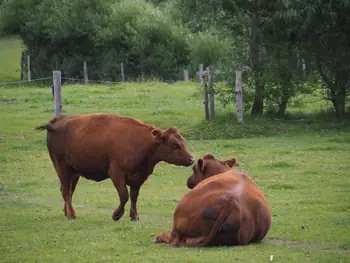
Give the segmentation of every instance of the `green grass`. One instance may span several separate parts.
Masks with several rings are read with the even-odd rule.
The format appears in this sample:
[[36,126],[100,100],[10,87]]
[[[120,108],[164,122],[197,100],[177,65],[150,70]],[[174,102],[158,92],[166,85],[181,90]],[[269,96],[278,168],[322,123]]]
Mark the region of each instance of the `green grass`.
[[273,262],[350,262],[350,182],[349,175],[350,139],[348,122],[328,122],[316,119],[312,124],[282,123],[267,118],[251,119],[247,117],[244,125],[236,125],[235,116],[226,112],[218,105],[218,117],[209,122],[203,121],[203,106],[201,98],[195,94],[196,85],[180,83],[171,85],[151,82],[143,84],[128,84],[113,86],[91,86],[63,85],[63,112],[70,114],[97,112],[106,112],[132,116],[165,129],[175,124],[188,140],[188,147],[198,158],[209,152],[220,158],[236,157],[240,163],[240,168],[254,178],[265,194],[272,209],[273,219],[271,230],[262,243],[240,247],[192,248],[171,248],[151,242],[155,234],[171,229],[173,212],[176,205],[186,191],[186,181],[191,172],[190,168],[178,167],[162,163],[157,166],[154,173],[141,189],[138,205],[141,224],[130,222],[127,214],[118,222],[112,221],[111,216],[118,203],[116,191],[109,180],[99,183],[80,179],[73,201],[78,219],[74,221],[65,220],[62,209],[63,203],[59,189],[59,183],[47,153],[44,132],[36,132],[32,128],[49,120],[53,116],[51,92],[50,88],[28,87],[0,87],[0,232],[1,262],[214,262],[269,262],[270,255],[274,256]]
[[16,81],[20,80],[20,66],[21,52],[23,48],[21,40],[15,37],[0,37],[0,82]]

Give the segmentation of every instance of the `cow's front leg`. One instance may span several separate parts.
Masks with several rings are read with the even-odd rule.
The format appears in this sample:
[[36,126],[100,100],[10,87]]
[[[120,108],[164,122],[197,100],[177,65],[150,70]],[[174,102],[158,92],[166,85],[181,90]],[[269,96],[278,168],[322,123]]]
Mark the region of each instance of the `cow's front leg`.
[[114,211],[112,216],[113,220],[117,221],[118,220],[123,216],[124,212],[125,205],[127,202],[129,198],[129,196],[125,180],[125,173],[118,170],[116,166],[112,164],[111,163],[109,171],[109,175],[114,185],[117,190],[119,195],[120,203],[119,207]]
[[138,213],[137,211],[137,207],[136,205],[139,193],[140,187],[130,187],[130,198],[131,202],[130,213],[130,217],[131,221],[139,221]]

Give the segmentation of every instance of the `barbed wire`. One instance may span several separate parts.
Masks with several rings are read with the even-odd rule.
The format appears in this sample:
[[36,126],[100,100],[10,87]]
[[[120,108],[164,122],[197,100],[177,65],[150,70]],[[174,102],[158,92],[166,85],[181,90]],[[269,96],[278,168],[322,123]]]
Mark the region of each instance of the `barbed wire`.
[[[88,79],[89,84],[90,82],[103,83],[111,83],[120,84],[124,82],[119,81],[114,81],[98,80],[92,80]],[[70,78],[65,77],[61,77],[61,79],[68,80],[70,80],[82,82],[86,81],[84,79]]]
[[[40,78],[29,80],[25,80],[9,82],[0,82],[0,86],[10,85],[15,84],[28,83],[45,80],[51,79],[52,81],[52,77],[42,77],[44,78]],[[116,84],[120,84],[127,83],[131,80],[127,81],[119,81],[101,80],[94,80],[88,79],[88,83],[97,83]],[[66,77],[61,77],[61,80],[74,81],[82,83],[85,83],[85,79],[74,78]],[[206,72],[205,71],[203,75],[205,75]],[[201,85],[201,83],[198,84]],[[137,79],[136,77],[135,80]]]
[[48,79],[52,79],[52,77],[43,77],[45,78],[41,78],[30,80],[24,80],[20,81],[8,82],[0,82],[0,86],[5,85],[17,84],[22,83],[27,83],[39,81]]

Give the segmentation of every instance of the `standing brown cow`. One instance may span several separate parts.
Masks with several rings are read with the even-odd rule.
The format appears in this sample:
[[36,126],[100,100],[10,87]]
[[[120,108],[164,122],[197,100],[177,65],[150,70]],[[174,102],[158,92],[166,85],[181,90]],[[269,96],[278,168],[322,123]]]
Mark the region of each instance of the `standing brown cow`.
[[157,236],[154,242],[160,242],[175,245],[197,246],[218,245],[243,245],[253,242],[261,241],[265,236],[269,230],[271,223],[271,213],[267,202],[263,194],[251,178],[243,172],[230,169],[236,163],[235,159],[224,161],[217,160],[213,155],[207,154],[193,166],[193,175],[189,177],[187,184],[192,190],[186,193],[175,209],[173,221],[173,228],[171,234],[164,232]]
[[131,220],[138,220],[138,215],[136,205],[140,187],[152,173],[156,164],[161,161],[180,166],[190,166],[195,160],[186,148],[186,141],[175,127],[170,128],[165,131],[132,118],[108,114],[88,114],[72,116],[64,115],[54,118],[47,124],[37,127],[38,130],[47,130],[47,145],[50,157],[61,183],[61,191],[65,203],[64,208],[65,215],[69,218],[75,218],[75,212],[72,205],[72,197],[80,176],[90,180],[101,181],[110,178],[118,192],[120,200],[120,204],[113,214],[113,220],[118,220],[124,215],[124,208],[129,198],[126,184],[130,186],[130,193],[131,205],[130,214]]

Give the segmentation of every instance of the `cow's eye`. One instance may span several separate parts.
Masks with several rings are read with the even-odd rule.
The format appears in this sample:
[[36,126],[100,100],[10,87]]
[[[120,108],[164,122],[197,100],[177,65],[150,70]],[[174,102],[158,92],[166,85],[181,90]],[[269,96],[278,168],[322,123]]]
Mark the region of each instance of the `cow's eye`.
[[175,149],[180,149],[180,145],[178,144],[173,144],[172,148],[173,147]]

